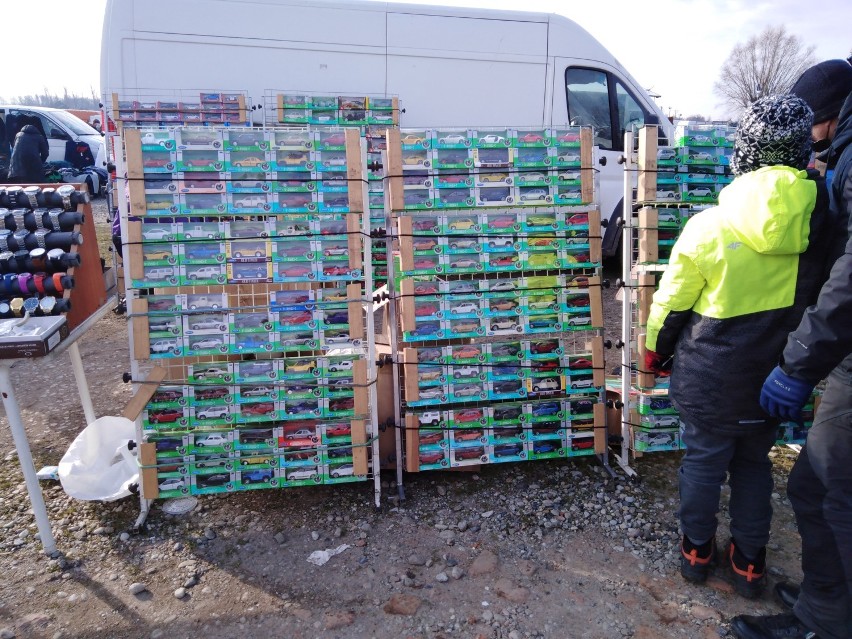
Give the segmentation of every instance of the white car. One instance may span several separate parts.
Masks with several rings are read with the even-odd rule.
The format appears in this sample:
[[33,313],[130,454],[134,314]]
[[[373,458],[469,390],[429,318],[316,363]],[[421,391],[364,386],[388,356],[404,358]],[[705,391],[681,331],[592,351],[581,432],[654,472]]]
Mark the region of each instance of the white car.
[[489,134],[484,136],[479,139],[479,144],[498,144],[506,142],[506,137],[494,134]]
[[569,191],[563,191],[558,194],[561,199],[567,199],[578,200],[582,199],[581,191],[575,190]]
[[215,349],[220,347],[223,345],[223,341],[220,339],[212,337],[206,337],[190,343],[190,348],[198,350],[203,349]]
[[675,149],[669,148],[659,148],[657,154],[657,160],[674,160],[676,157],[676,153]]
[[156,227],[146,228],[147,225],[143,225],[142,237],[146,240],[169,240],[173,239],[173,235],[170,230]]
[[673,190],[656,190],[656,199],[659,200],[671,199],[678,200],[680,199],[680,194]]
[[645,440],[645,443],[650,446],[668,446],[674,443],[674,434],[665,434],[659,433],[647,437]]
[[658,212],[658,223],[673,223],[680,224],[680,219],[678,215],[670,211],[663,210]]
[[219,277],[223,272],[221,267],[214,266],[203,266],[187,273],[187,277],[190,279],[207,279]]
[[209,239],[215,239],[219,234],[218,228],[214,229],[208,228],[199,225],[191,228],[184,227],[183,232],[186,238],[191,239],[205,237]]
[[475,284],[466,282],[462,282],[457,285],[451,286],[451,293],[455,294],[474,293],[478,292],[478,289]]
[[207,317],[200,317],[198,318],[193,318],[190,322],[190,326],[191,330],[199,330],[214,329],[222,331],[225,331],[227,327],[225,325],[219,318]]
[[226,406],[212,406],[203,408],[196,411],[195,415],[197,419],[219,419],[226,418],[230,413],[230,409]]
[[518,179],[519,183],[538,181],[542,181],[546,179],[545,173],[535,171],[537,172],[528,172],[530,173],[523,172],[519,174]]
[[158,340],[151,343],[150,346],[150,353],[166,353],[171,351],[177,348],[177,342],[174,340]]
[[169,478],[160,483],[158,487],[160,492],[175,490],[182,490],[184,487],[184,482],[182,478]]
[[488,240],[488,244],[489,248],[514,248],[514,239],[510,238],[504,238],[500,239],[492,239]]
[[492,322],[490,327],[492,331],[502,331],[513,330],[517,331],[521,328],[517,323],[511,320],[505,319],[507,320],[498,320]]
[[170,331],[176,327],[173,319],[169,318],[164,319],[154,318],[149,318],[149,332],[166,331]]
[[489,292],[510,291],[514,291],[516,288],[516,284],[511,281],[501,281],[503,282],[498,282],[489,287]]
[[676,415],[661,415],[655,417],[654,421],[655,427],[660,428],[666,428],[679,427],[680,423],[680,418]]
[[286,476],[286,480],[291,481],[296,481],[314,479],[318,475],[316,467],[309,468],[300,468],[287,471]]
[[144,269],[144,278],[148,280],[159,280],[166,279],[174,275],[174,269],[170,267],[148,267]]
[[422,413],[418,417],[418,421],[420,425],[438,425],[441,421],[441,414],[437,411],[430,411]]
[[262,386],[255,387],[247,388],[241,391],[241,396],[246,397],[259,397],[271,395],[276,391],[270,387]]
[[340,256],[348,254],[348,247],[342,247],[336,246],[338,247],[331,247],[323,249],[323,254],[326,256]]
[[344,464],[330,469],[330,476],[333,478],[337,478],[347,476],[352,476],[354,473],[354,467],[350,464]]
[[455,314],[478,313],[480,309],[477,305],[471,302],[465,302],[450,308],[450,313]]
[[556,391],[561,390],[561,383],[558,378],[549,377],[547,378],[541,378],[533,381],[532,391],[535,392]]
[[579,316],[577,317],[570,317],[567,321],[567,325],[572,326],[582,326],[591,324],[591,318],[587,316]]
[[329,372],[337,372],[351,370],[353,369],[353,360],[340,360],[342,361],[330,362],[328,368]]
[[715,195],[713,191],[709,188],[705,187],[700,187],[696,188],[688,189],[687,194],[691,197],[711,197]]
[[464,136],[457,134],[449,134],[438,139],[439,144],[449,145],[450,144],[460,144],[469,145],[469,140]]
[[190,310],[208,309],[206,308],[217,309],[221,307],[221,300],[219,300],[205,296],[199,296],[197,297],[190,297],[187,301]]
[[581,176],[580,172],[565,172],[558,174],[558,179],[564,181],[573,181],[580,180]]
[[453,378],[458,379],[465,377],[477,377],[481,374],[478,368],[473,366],[462,366],[453,371]]
[[348,343],[353,340],[350,335],[344,333],[330,336],[325,336],[324,340],[325,344],[329,345],[334,344],[343,344]]
[[234,200],[234,206],[238,208],[248,208],[267,207],[267,199],[260,195],[251,195],[249,196],[245,196],[239,199]]
[[703,152],[694,153],[689,155],[689,159],[693,161],[715,161],[715,156],[714,156],[707,152],[701,151]]
[[469,258],[462,259],[458,259],[450,263],[451,268],[472,268],[481,263],[477,261]]
[[556,307],[556,297],[550,297],[542,299],[537,299],[534,301],[528,301],[528,308],[532,310],[550,309]]
[[546,199],[549,193],[544,189],[530,189],[520,194],[520,201],[537,201]]
[[284,436],[288,439],[309,439],[315,437],[316,432],[305,428],[303,428],[287,434]]
[[443,391],[439,386],[434,388],[421,389],[419,392],[419,399],[437,399],[443,397]]
[[450,243],[450,247],[453,249],[465,249],[472,248],[479,245],[476,240],[452,240]]
[[701,143],[711,143],[711,138],[705,135],[699,135],[690,136],[690,142]]
[[579,163],[581,160],[580,155],[574,154],[567,154],[563,155],[557,156],[557,161],[565,163]]
[[224,446],[230,443],[226,437],[219,433],[214,433],[195,439],[194,445],[197,447],[220,446]]
[[572,389],[586,388],[590,388],[594,386],[594,382],[593,378],[585,378],[583,379],[571,380],[570,385]]

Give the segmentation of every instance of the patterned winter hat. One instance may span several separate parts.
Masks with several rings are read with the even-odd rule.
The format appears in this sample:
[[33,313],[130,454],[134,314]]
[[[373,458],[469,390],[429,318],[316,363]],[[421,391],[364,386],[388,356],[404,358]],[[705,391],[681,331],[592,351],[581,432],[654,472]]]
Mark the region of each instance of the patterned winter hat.
[[813,123],[813,113],[807,103],[800,98],[791,94],[764,97],[751,104],[743,114],[736,132],[734,151],[731,161],[731,167],[734,174],[739,175],[767,166],[783,165],[801,169],[807,166],[811,152],[811,130]]

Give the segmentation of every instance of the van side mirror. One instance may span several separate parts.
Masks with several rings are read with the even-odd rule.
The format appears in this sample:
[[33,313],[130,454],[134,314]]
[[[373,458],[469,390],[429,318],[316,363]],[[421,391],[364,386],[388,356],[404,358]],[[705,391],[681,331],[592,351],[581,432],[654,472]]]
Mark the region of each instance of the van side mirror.
[[56,128],[51,128],[50,131],[49,137],[53,139],[57,139],[66,140],[70,139],[68,135],[64,132]]

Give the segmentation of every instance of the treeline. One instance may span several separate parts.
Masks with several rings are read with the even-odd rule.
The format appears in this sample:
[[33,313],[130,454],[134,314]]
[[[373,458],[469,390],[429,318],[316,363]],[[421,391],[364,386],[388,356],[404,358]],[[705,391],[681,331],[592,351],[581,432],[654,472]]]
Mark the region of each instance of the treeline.
[[46,88],[43,93],[34,95],[23,95],[6,98],[0,97],[0,103],[27,106],[37,106],[66,109],[98,110],[100,101],[93,89],[90,96],[81,95],[76,93],[70,93],[66,88],[62,95],[55,94],[48,92]]

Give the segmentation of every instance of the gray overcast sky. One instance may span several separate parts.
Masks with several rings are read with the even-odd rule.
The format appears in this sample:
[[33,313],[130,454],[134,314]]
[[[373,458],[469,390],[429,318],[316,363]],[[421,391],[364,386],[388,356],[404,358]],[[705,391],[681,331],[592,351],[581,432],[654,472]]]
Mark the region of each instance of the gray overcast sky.
[[[809,3],[796,0],[593,0],[586,2],[563,0],[445,0],[439,1],[419,0],[419,4],[438,4],[498,9],[517,9],[558,13],[575,20],[608,48],[644,87],[661,95],[659,103],[667,113],[673,109],[683,116],[697,114],[720,116],[726,115],[711,89],[720,67],[736,43],[744,41],[768,25],[782,25],[816,48],[817,59],[846,58],[852,48],[852,4],[847,0],[825,0]],[[5,58],[1,95],[5,98],[40,92],[44,89],[60,94],[64,88],[87,96],[93,88],[98,93],[101,28],[106,0],[29,0],[28,2],[3,2]],[[30,21],[37,15],[37,26]],[[255,9],[260,20],[262,12]]]

